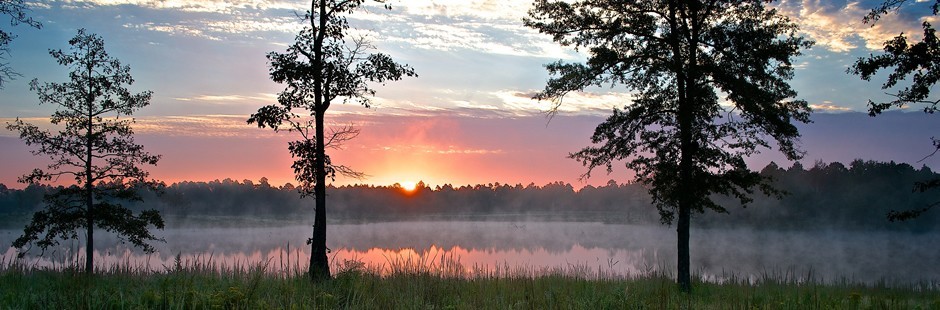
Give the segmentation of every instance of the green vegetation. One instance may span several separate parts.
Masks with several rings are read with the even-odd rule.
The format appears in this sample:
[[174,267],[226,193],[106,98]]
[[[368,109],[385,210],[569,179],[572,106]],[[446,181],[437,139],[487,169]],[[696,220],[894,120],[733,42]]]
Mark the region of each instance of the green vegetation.
[[127,309],[150,308],[177,309],[306,309],[310,308],[471,309],[830,309],[940,309],[940,292],[936,283],[928,283],[894,286],[884,283],[868,286],[859,284],[802,282],[793,274],[768,274],[755,281],[731,277],[722,283],[709,283],[693,277],[694,293],[681,293],[670,275],[653,272],[630,278],[612,277],[584,267],[573,266],[565,269],[537,270],[511,267],[469,271],[461,268],[455,259],[446,257],[438,261],[409,262],[389,261],[390,273],[384,276],[356,261],[345,261],[332,269],[338,272],[332,281],[313,283],[300,268],[285,274],[267,272],[267,265],[220,266],[205,260],[188,261],[177,258],[176,264],[158,272],[127,266],[112,266],[87,277],[77,268],[55,271],[30,269],[17,262],[6,262],[0,268],[0,308],[27,309]]

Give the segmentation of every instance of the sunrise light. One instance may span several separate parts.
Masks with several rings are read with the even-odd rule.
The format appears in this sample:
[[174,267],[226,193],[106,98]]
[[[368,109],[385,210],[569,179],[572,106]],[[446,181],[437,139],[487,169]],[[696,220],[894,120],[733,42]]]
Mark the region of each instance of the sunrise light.
[[[457,0],[162,0],[0,0],[0,46],[0,174],[0,266],[1,308],[32,308],[48,299],[67,309],[97,303],[149,309],[159,294],[163,308],[305,304],[327,307],[374,308],[382,305],[475,308],[535,307],[580,308],[649,308],[695,302],[696,308],[737,308],[744,302],[760,308],[892,303],[904,308],[940,307],[940,270],[923,262],[940,261],[940,210],[935,210],[940,177],[940,155],[937,80],[916,77],[940,75],[934,31],[940,0],[777,1]],[[94,278],[79,296],[59,280],[80,272]],[[115,285],[143,283],[113,295]],[[774,298],[749,298],[756,290]],[[860,259],[845,259],[847,253],[865,253]]]
[[406,191],[410,192],[415,190],[417,185],[417,183],[413,181],[404,181],[400,183],[401,188]]

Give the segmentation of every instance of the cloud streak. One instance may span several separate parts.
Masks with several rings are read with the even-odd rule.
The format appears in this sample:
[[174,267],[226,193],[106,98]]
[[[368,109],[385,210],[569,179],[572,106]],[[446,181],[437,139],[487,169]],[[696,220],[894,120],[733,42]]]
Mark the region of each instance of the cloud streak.
[[277,98],[277,94],[259,94],[255,96],[234,94],[232,95],[200,95],[189,97],[178,97],[173,99],[180,101],[191,101],[214,102],[224,103],[229,102],[257,101],[268,102],[276,102]]
[[848,112],[852,109],[847,107],[832,104],[832,102],[830,101],[824,101],[820,104],[810,104],[809,106],[813,111],[820,112]]
[[915,40],[922,38],[922,30],[920,26],[922,22],[935,19],[926,4],[909,5],[899,12],[894,12],[882,15],[881,19],[873,24],[864,24],[862,20],[879,2],[866,2],[850,1],[846,2],[822,0],[805,0],[799,1],[785,0],[775,5],[781,12],[794,20],[800,27],[801,32],[816,40],[817,45],[834,52],[844,53],[860,47],[870,50],[881,50],[884,43],[903,32]]

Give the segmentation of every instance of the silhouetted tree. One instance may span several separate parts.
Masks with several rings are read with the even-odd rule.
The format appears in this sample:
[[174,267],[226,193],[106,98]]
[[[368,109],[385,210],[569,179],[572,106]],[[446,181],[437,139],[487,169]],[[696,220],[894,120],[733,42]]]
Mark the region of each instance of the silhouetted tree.
[[[6,15],[10,17],[10,22],[11,26],[16,26],[20,24],[24,24],[39,29],[43,26],[25,13],[29,10],[24,0],[0,0],[0,15]],[[12,69],[6,61],[10,54],[9,47],[9,43],[17,36],[3,29],[0,29],[0,89],[2,89],[5,83],[10,80],[20,75]]]
[[[940,48],[940,43],[930,22],[924,20],[922,24],[924,38],[919,42],[911,44],[904,32],[884,43],[884,54],[861,57],[846,71],[859,76],[864,80],[870,81],[871,77],[883,69],[893,69],[886,82],[882,85],[882,89],[888,89],[898,86],[899,82],[910,79],[910,85],[894,94],[889,94],[895,99],[887,102],[876,102],[869,99],[869,115],[875,116],[892,107],[903,107],[909,104],[925,104],[924,111],[928,113],[933,113],[937,111],[937,104],[940,100],[929,99],[931,87],[940,81]],[[881,15],[893,10],[898,10],[908,0],[887,0],[864,17],[863,21],[873,26],[880,19]],[[936,1],[931,7],[934,16],[940,9],[940,0]]]
[[[940,80],[940,40],[930,22],[925,20],[922,24],[924,38],[919,42],[911,44],[904,32],[884,43],[884,54],[870,56],[866,58],[859,58],[846,72],[857,75],[867,82],[878,72],[884,69],[893,69],[881,89],[889,89],[897,86],[900,82],[910,79],[910,84],[895,94],[889,94],[895,99],[885,102],[877,102],[869,100],[869,115],[876,116],[893,107],[901,108],[910,104],[923,104],[925,113],[932,114],[937,112],[940,99],[930,99],[931,88]],[[908,0],[886,0],[863,18],[863,22],[874,25],[882,15],[900,9]],[[923,208],[903,211],[890,211],[886,217],[891,221],[902,221],[918,217],[940,203],[936,202]],[[940,188],[940,179],[931,179],[926,181],[916,182],[913,191],[922,193],[934,189]],[[932,137],[932,143],[935,149],[931,156],[940,151],[940,139]],[[940,0],[936,0],[931,6],[932,13],[936,16],[940,10]]]
[[[288,148],[295,160],[292,166],[302,195],[313,195],[316,202],[310,266],[310,276],[315,279],[325,279],[330,277],[326,243],[326,177],[334,178],[336,173],[358,176],[362,176],[344,166],[333,164],[326,152],[327,147],[336,147],[358,135],[358,131],[348,127],[332,132],[328,138],[324,132],[325,113],[334,101],[339,99],[343,102],[357,102],[367,107],[371,104],[368,97],[376,93],[368,84],[399,80],[404,76],[416,76],[413,68],[395,62],[386,54],[367,52],[375,48],[363,38],[347,38],[348,24],[345,15],[351,14],[363,4],[366,0],[312,0],[310,9],[304,16],[304,21],[308,22],[285,53],[272,52],[267,55],[270,65],[270,77],[274,82],[286,84],[286,89],[278,95],[278,104],[262,107],[247,121],[262,126],[299,133],[301,140],[289,142]],[[294,113],[294,109],[303,109],[310,117]]]
[[605,0],[557,1],[537,0],[525,21],[526,25],[551,35],[561,45],[587,49],[590,54],[587,64],[556,62],[546,66],[553,76],[535,99],[552,100],[557,110],[566,94],[593,86],[621,84],[636,94],[631,104],[613,111],[613,115],[596,128],[591,142],[599,144],[569,155],[588,167],[587,178],[595,167],[605,167],[610,174],[614,162],[624,161],[627,168],[636,171],[636,180],[647,187],[664,223],[672,223],[677,213],[678,253],[678,283],[683,290],[690,291],[689,229],[691,212],[709,209],[724,213],[726,209],[712,200],[712,194],[730,195],[746,205],[755,186],[768,193],[776,193],[761,175],[748,169],[743,159],[758,152],[760,147],[769,147],[763,135],[772,136],[782,152],[790,159],[801,158],[801,153],[793,144],[800,134],[791,121],[809,122],[809,108],[804,100],[792,100],[796,95],[787,82],[793,75],[791,59],[813,43],[796,35],[798,25],[764,6],[764,1],[695,1],[661,0],[628,2]]
[[69,41],[70,51],[50,50],[50,54],[62,65],[71,69],[69,82],[40,84],[35,78],[31,83],[31,89],[37,92],[41,104],[53,104],[59,107],[50,120],[53,125],[64,125],[64,129],[54,133],[18,119],[13,124],[7,123],[7,129],[17,131],[27,145],[36,145],[33,155],[47,155],[52,161],[45,170],[36,169],[20,178],[20,182],[32,184],[56,180],[62,176],[74,177],[75,184],[58,190],[45,197],[45,209],[36,213],[24,230],[24,234],[15,240],[13,246],[21,249],[34,243],[44,250],[57,244],[59,239],[77,238],[77,230],[84,228],[86,239],[85,273],[93,273],[94,230],[96,226],[113,233],[148,252],[154,251],[149,241],[159,240],[148,231],[149,224],[161,229],[165,224],[157,211],[147,210],[135,215],[118,201],[124,200],[131,201],[140,200],[139,188],[156,188],[160,183],[148,179],[149,173],[141,169],[140,165],[155,165],[161,156],[145,153],[142,146],[135,143],[130,125],[135,121],[126,117],[148,105],[152,92],[148,91],[136,94],[129,92],[124,85],[131,85],[134,81],[129,72],[130,68],[107,54],[102,38],[80,29],[77,35]]

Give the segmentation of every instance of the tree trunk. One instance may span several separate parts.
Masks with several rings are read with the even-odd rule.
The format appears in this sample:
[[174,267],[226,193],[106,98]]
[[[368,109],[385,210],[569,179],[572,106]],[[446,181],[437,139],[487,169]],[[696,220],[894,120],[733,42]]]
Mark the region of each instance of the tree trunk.
[[680,17],[681,1],[670,1],[669,6],[671,35],[669,39],[673,54],[674,70],[676,74],[678,97],[678,109],[677,113],[680,142],[679,176],[678,185],[679,192],[674,194],[678,196],[677,243],[677,283],[681,291],[691,292],[690,254],[689,247],[690,213],[691,209],[694,182],[692,182],[693,172],[693,156],[694,148],[692,136],[694,99],[690,94],[689,90],[694,87],[688,79],[690,73],[686,71],[687,59],[683,58],[682,47]]
[[[94,239],[93,232],[94,232],[93,199],[93,190],[90,177],[88,176],[86,186],[86,244],[85,253],[86,257],[85,266],[85,273],[89,275],[93,273],[94,264],[93,263]],[[91,170],[90,167],[85,170],[90,175]]]
[[316,126],[316,182],[314,190],[315,200],[315,215],[312,240],[311,246],[310,275],[312,279],[317,280],[330,279],[330,272],[326,249],[326,217],[325,171],[325,149],[323,132],[324,132],[324,111],[317,111],[315,114]]
[[[89,96],[86,103],[88,107],[88,128],[86,134],[86,147],[85,176],[86,222],[86,251],[85,273],[89,275],[93,273],[93,268],[94,236],[93,238],[94,226],[94,213],[93,180],[92,176],[93,122],[94,118],[93,111],[93,98]],[[91,72],[90,64],[89,66],[89,72]]]
[[677,269],[678,273],[677,282],[682,292],[691,292],[690,252],[690,207],[680,204],[677,225],[677,256]]
[[[691,131],[691,104],[689,98],[680,99],[679,114],[680,147],[681,151],[679,178],[679,194],[677,229],[677,282],[681,290],[685,292],[691,292],[690,253],[689,245],[690,239],[690,214],[693,201],[692,196],[694,192],[693,172],[694,168],[692,164],[694,148]],[[687,85],[679,88],[687,88]]]
[[329,106],[329,102],[325,98],[323,78],[323,64],[324,60],[323,43],[327,21],[329,19],[325,1],[311,0],[311,12],[319,12],[317,19],[310,17],[311,26],[317,33],[314,43],[314,57],[311,61],[314,67],[314,111],[316,138],[315,183],[314,187],[315,211],[313,234],[311,240],[311,251],[309,275],[313,281],[325,280],[331,277],[326,250],[326,214],[325,207],[326,203],[325,184],[326,173],[325,160],[324,123],[325,113]]
[[704,193],[693,188],[698,184],[696,180],[696,172],[693,163],[699,152],[698,142],[693,139],[694,127],[694,111],[698,111],[701,104],[698,85],[699,77],[697,56],[698,52],[699,16],[700,5],[698,1],[689,1],[685,3],[689,19],[684,24],[684,33],[688,36],[687,51],[688,62],[685,78],[685,90],[684,106],[680,108],[683,120],[680,121],[682,155],[681,169],[683,176],[681,182],[685,184],[681,187],[683,200],[680,202],[677,228],[678,250],[678,262],[679,286],[682,291],[691,292],[690,241],[690,214],[693,206]]

